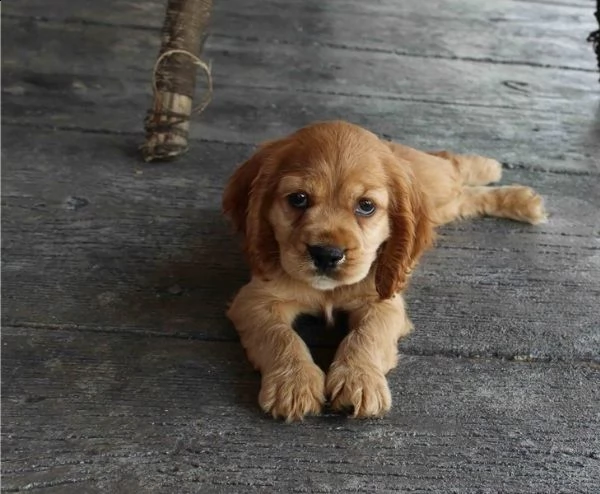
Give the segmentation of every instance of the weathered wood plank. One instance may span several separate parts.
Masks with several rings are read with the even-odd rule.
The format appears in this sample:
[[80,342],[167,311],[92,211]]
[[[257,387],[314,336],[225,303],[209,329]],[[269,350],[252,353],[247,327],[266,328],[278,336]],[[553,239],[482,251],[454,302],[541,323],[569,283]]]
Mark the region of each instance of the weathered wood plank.
[[[582,40],[594,26],[590,0],[431,0],[425,3],[376,0],[217,2],[209,51],[217,84],[214,102],[193,128],[196,139],[188,156],[170,165],[142,166],[137,152],[165,0],[21,1],[3,6],[2,137],[2,304],[2,492],[41,491],[46,493],[349,492],[594,492],[600,481],[599,409],[600,315],[600,135],[596,75],[591,48]],[[504,179],[532,184],[546,196],[552,218],[539,229],[493,219],[462,223],[443,228],[438,248],[424,258],[406,298],[417,331],[401,345],[401,365],[389,378],[396,407],[384,420],[357,422],[328,414],[289,428],[262,416],[255,401],[259,383],[223,313],[227,300],[248,277],[237,243],[218,210],[223,185],[234,165],[249,155],[255,143],[321,118],[346,118],[416,146],[486,153],[516,166]],[[313,347],[318,362],[326,362],[343,328],[326,332],[316,321],[304,321],[297,328]]]
[[[552,65],[583,70],[595,70],[594,60],[583,41],[588,33],[594,29],[593,7],[588,3],[569,2],[554,4],[517,2],[510,0],[483,2],[475,0],[429,1],[427,10],[415,2],[396,2],[392,0],[373,2],[340,1],[323,3],[318,0],[291,3],[278,0],[232,4],[226,2],[215,5],[211,31],[215,37],[232,37],[242,40],[262,40],[282,43],[332,45],[340,48],[394,52],[423,57],[465,58],[483,61],[538,65]],[[2,11],[10,16],[23,16],[89,24],[104,23],[144,29],[161,25],[165,7],[162,0],[139,2],[116,0],[102,2],[80,1],[75,4],[64,0],[50,4],[42,0],[9,3]]]
[[[252,144],[286,134],[315,120],[344,119],[360,124],[382,135],[425,149],[455,149],[493,156],[504,162],[538,169],[565,170],[600,173],[600,128],[597,123],[597,109],[584,102],[564,101],[552,104],[559,117],[549,113],[547,109],[536,109],[513,106],[495,108],[399,98],[371,97],[340,94],[317,93],[313,90],[292,93],[282,88],[247,88],[221,83],[214,100],[202,116],[195,119],[190,134],[194,138]],[[128,134],[141,129],[142,112],[150,102],[147,81],[15,71],[10,69],[3,72],[3,123],[122,133]]]
[[255,402],[259,384],[237,343],[204,342],[23,328],[3,330],[3,413],[2,470],[4,491],[151,493],[178,492],[365,492],[439,491],[441,487],[458,492],[592,492],[600,482],[598,420],[599,368],[587,365],[510,363],[494,360],[451,359],[440,357],[405,357],[389,378],[395,405],[390,415],[382,420],[354,421],[331,415],[307,419],[304,424],[286,425],[262,416]]
[[[458,60],[423,59],[386,53],[364,53],[323,46],[301,46],[267,43],[242,44],[237,39],[215,39],[206,45],[206,56],[215,60],[213,72],[215,81],[243,87],[274,87],[291,91],[362,94],[371,96],[398,97],[458,104],[498,107],[515,106],[535,110],[557,111],[565,108],[566,102],[591,106],[597,103],[597,75],[593,72],[568,71],[554,68],[543,69],[525,66],[514,66],[508,73],[505,66]],[[110,76],[127,80],[133,78],[148,81],[158,44],[156,33],[109,26],[84,26],[8,19],[3,24],[11,33],[11,43],[3,49],[3,64],[6,69],[16,67],[42,74],[70,74],[74,76]]]
[[[4,271],[3,278],[4,320],[11,324],[67,326],[107,331],[134,331],[205,339],[234,340],[236,335],[222,313],[227,301],[248,276],[237,243],[219,213],[221,190],[234,165],[250,153],[250,147],[206,142],[193,147],[189,156],[171,166],[136,167],[130,157],[136,147],[129,137],[59,132],[55,133],[29,128],[3,128]],[[418,331],[402,347],[408,352],[419,354],[498,355],[510,358],[600,359],[598,332],[600,283],[600,227],[597,213],[600,206],[600,185],[595,177],[513,170],[506,172],[506,181],[533,184],[546,198],[552,216],[549,223],[536,228],[495,219],[461,223],[444,229],[437,249],[428,254],[416,274],[409,294],[409,306]]]
[[[149,103],[149,79],[164,9],[164,0],[52,1],[27,0],[4,5],[2,195],[3,219],[2,490],[54,493],[341,492],[592,492],[600,482],[598,424],[600,341],[600,218],[600,139],[597,110],[597,84],[590,47],[582,41],[593,26],[590,1],[534,0],[396,2],[392,0],[217,2],[213,35],[208,45],[217,83],[216,99],[193,129],[196,140],[188,157],[166,166],[142,166],[138,159],[142,116]],[[248,277],[238,245],[218,210],[223,185],[234,165],[249,155],[255,143],[321,118],[346,118],[413,145],[486,153],[517,166],[504,180],[531,183],[545,195],[553,217],[539,229],[495,220],[460,223],[443,229],[438,247],[420,264],[407,297],[416,332],[401,345],[401,365],[389,378],[396,407],[384,420],[356,422],[329,414],[290,428],[262,416],[256,404],[259,380],[246,361],[234,331],[223,315],[226,301]],[[324,331],[316,321],[302,321],[298,329],[313,347],[318,362],[325,362],[342,331]]]

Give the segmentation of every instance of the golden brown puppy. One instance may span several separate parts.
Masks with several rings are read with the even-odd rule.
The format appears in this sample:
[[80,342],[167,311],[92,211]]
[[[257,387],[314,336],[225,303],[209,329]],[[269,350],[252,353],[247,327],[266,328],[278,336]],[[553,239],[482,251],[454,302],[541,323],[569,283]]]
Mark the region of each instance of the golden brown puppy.
[[[482,215],[503,217],[535,224],[546,219],[542,199],[530,188],[521,186],[495,187],[483,186],[501,179],[501,165],[495,160],[477,156],[455,155],[447,152],[427,153],[382,140],[369,131],[344,121],[316,123],[287,137],[267,143],[235,171],[226,188],[222,205],[238,230],[244,234],[246,255],[252,270],[252,281],[241,289],[228,310],[250,361],[263,374],[259,402],[264,411],[288,421],[319,413],[327,397],[335,409],[352,408],[355,417],[380,416],[390,409],[391,397],[385,375],[397,364],[397,341],[412,329],[401,294],[412,270],[424,250],[432,244],[435,227],[456,219]],[[314,363],[307,347],[291,326],[298,313],[324,313],[329,319],[333,308],[350,312],[350,332],[340,345],[327,375]]]

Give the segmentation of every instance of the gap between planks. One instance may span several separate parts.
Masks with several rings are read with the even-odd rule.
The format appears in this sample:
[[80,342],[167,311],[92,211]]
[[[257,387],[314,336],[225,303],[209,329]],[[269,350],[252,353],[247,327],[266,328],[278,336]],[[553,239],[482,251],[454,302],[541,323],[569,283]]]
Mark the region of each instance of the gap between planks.
[[[146,338],[162,338],[172,340],[181,340],[214,343],[235,344],[236,340],[224,338],[206,337],[199,337],[192,334],[177,331],[168,333],[131,327],[127,328],[101,328],[70,323],[62,324],[4,321],[2,325],[4,329],[13,329],[18,330],[27,328],[51,332],[58,330],[79,333],[104,334],[122,336],[136,336]],[[581,365],[600,370],[600,362],[592,358],[582,358],[570,359],[560,356],[537,357],[532,355],[524,355],[495,351],[487,353],[475,352],[462,352],[450,350],[439,350],[433,351],[402,348],[398,352],[400,357],[421,357],[425,358],[440,357],[451,359],[482,361],[501,361],[519,363],[538,364],[542,365],[547,364]],[[333,348],[329,345],[310,344],[310,348],[316,350]]]

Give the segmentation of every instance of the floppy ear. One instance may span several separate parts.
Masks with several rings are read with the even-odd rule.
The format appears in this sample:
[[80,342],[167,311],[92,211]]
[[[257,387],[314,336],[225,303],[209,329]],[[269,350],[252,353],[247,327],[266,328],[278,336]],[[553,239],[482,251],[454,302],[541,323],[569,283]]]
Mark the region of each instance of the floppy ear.
[[229,180],[225,188],[222,205],[224,213],[230,217],[237,231],[244,235],[244,249],[253,274],[263,276],[278,265],[279,255],[278,245],[275,239],[273,230],[268,219],[269,208],[272,202],[274,190],[276,186],[276,173],[279,166],[282,145],[282,141],[273,141],[264,145],[249,159],[238,167]]
[[377,261],[375,279],[377,291],[382,299],[390,298],[406,286],[410,275],[419,258],[426,249],[432,245],[434,238],[434,227],[430,217],[430,206],[426,197],[416,182],[408,164],[393,160],[389,167],[391,204],[389,209],[390,235],[380,251]]

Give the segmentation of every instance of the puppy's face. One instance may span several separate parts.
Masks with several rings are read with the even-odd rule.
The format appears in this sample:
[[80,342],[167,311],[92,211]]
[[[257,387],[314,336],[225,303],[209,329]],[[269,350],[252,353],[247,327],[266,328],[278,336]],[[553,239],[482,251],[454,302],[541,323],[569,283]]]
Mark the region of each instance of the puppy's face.
[[382,297],[389,297],[399,289],[414,257],[416,230],[414,217],[419,206],[409,170],[397,162],[388,146],[373,134],[359,127],[344,122],[330,122],[309,126],[284,139],[266,144],[235,172],[225,191],[224,208],[232,217],[238,229],[245,233],[247,254],[255,274],[264,275],[282,269],[291,277],[318,290],[331,290],[339,286],[353,284],[365,278],[374,267],[376,271],[377,288]]
[[384,163],[385,153],[379,140],[372,134],[355,129],[337,129],[338,133],[305,132],[290,149],[280,166],[277,180],[273,187],[274,196],[268,211],[268,220],[272,226],[278,247],[281,267],[291,276],[321,290],[329,290],[341,285],[356,283],[367,276],[380,247],[389,236],[390,230],[388,213],[389,191]]

